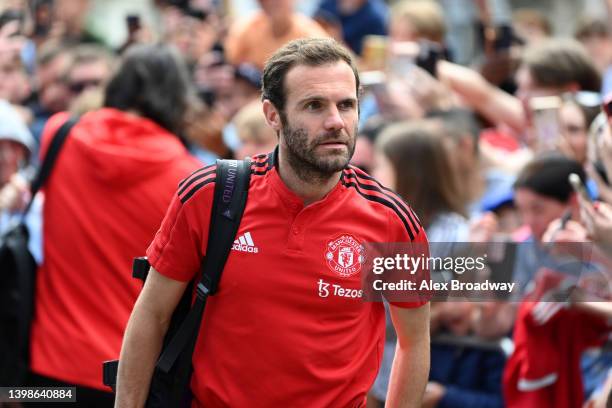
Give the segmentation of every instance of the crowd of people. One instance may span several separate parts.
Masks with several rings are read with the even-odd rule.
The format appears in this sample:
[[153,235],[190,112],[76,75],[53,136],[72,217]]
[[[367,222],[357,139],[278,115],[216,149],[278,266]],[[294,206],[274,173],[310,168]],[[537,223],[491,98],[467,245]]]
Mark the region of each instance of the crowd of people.
[[[155,236],[159,246],[170,240],[169,225],[156,234],[180,181],[219,158],[241,158],[274,152],[284,128],[283,106],[261,91],[266,61],[278,49],[292,40],[313,37],[331,38],[344,45],[357,65],[361,79],[356,136],[351,163],[397,193],[416,213],[434,252],[442,257],[455,251],[457,243],[517,243],[511,277],[518,287],[509,299],[483,302],[463,298],[430,303],[431,367],[422,407],[605,407],[612,390],[612,353],[609,346],[612,292],[612,1],[606,1],[607,16],[577,16],[574,38],[555,37],[547,16],[534,9],[515,10],[511,24],[496,25],[487,0],[473,0],[480,57],[468,66],[454,62],[445,10],[437,0],[322,0],[311,17],[298,13],[292,0],[258,0],[259,11],[236,19],[226,3],[209,0],[157,0],[150,4],[161,25],[149,26],[137,15],[127,15],[128,37],[117,49],[90,32],[86,23],[91,0],[0,0],[0,234],[12,226],[31,199],[35,199],[26,219],[30,235],[30,250],[39,265],[30,346],[30,372],[23,383],[32,386],[77,385],[82,406],[111,406],[115,397],[101,382],[101,361],[118,358],[126,326],[141,287],[130,275],[132,258],[143,255]],[[28,187],[59,128],[71,118],[78,119],[41,194],[32,198]],[[387,313],[387,336],[379,372],[366,399],[369,407],[384,407],[397,340]],[[559,264],[553,250],[574,243],[583,249],[576,262]],[[205,172],[179,187],[179,196],[186,201],[194,185],[200,187],[211,180]],[[277,129],[266,100],[282,112]],[[175,204],[166,215],[182,220]],[[568,181],[573,173],[586,192]]]

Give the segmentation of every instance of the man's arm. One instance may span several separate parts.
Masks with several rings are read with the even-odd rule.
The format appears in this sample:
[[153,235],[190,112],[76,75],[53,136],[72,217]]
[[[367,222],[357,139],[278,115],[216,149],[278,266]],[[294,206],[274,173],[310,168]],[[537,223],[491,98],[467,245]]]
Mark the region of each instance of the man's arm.
[[430,314],[430,305],[427,304],[417,308],[409,309],[394,306],[390,306],[391,317],[397,334],[397,346],[392,368],[386,406],[393,408],[421,408],[423,394],[428,380],[430,361],[430,330],[429,326]]
[[143,288],[136,302],[127,326],[120,356],[115,407],[143,407],[146,401],[153,371],[162,346],[163,340],[173,313],[188,283],[166,278],[153,268],[151,268]]
[[498,125],[503,124],[507,125],[520,135],[525,131],[527,124],[522,104],[519,99],[497,88],[488,82],[477,72],[469,68],[445,61],[440,61],[437,66],[437,72],[439,79],[462,97],[464,101],[485,117],[490,121]]

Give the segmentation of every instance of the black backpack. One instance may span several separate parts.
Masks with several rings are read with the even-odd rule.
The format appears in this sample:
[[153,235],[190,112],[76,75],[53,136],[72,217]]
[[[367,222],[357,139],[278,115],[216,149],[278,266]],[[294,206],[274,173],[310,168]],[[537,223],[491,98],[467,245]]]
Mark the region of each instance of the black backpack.
[[19,221],[0,237],[0,386],[15,386],[22,385],[29,367],[29,351],[30,329],[34,311],[35,284],[37,265],[28,248],[29,233],[25,223],[25,218],[33,203],[35,195],[48,179],[50,175],[55,162],[70,131],[79,119],[73,116],[60,127],[50,143],[48,151],[31,187],[31,198]]
[[[192,371],[192,358],[207,298],[216,293],[222,272],[236,235],[246,204],[250,179],[250,160],[243,161],[229,160],[217,160],[216,177],[209,230],[207,254],[202,263],[200,280],[189,284],[174,312],[164,340],[162,350],[153,374],[146,404],[147,408],[178,407],[189,407],[191,402],[190,382]],[[118,360],[112,360],[103,363],[103,383],[115,390]],[[135,258],[133,268],[133,276],[144,281],[151,266],[145,258]],[[192,306],[192,296],[195,284],[196,298]]]

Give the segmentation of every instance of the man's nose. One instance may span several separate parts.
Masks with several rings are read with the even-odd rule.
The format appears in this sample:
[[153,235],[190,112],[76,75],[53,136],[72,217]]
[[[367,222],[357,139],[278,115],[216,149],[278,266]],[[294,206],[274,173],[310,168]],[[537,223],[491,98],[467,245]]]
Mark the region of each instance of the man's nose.
[[326,130],[341,130],[344,126],[344,121],[341,115],[336,106],[331,106],[324,123]]

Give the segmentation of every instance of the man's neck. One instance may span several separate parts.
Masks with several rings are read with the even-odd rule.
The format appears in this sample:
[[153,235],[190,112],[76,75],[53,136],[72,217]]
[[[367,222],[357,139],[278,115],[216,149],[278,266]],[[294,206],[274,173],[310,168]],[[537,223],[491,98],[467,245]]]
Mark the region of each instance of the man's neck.
[[320,200],[324,198],[337,184],[340,178],[341,171],[328,175],[324,175],[307,171],[296,171],[290,163],[285,154],[279,148],[278,157],[278,171],[281,179],[290,190],[303,200],[305,206]]

